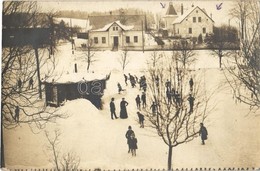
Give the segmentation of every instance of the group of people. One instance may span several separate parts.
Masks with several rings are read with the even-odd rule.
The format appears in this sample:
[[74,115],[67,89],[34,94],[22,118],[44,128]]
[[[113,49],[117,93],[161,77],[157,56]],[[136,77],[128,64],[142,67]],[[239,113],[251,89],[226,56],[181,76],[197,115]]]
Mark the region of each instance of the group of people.
[[[27,90],[33,89],[33,84],[34,82],[32,76],[29,80],[29,81],[28,85]],[[17,86],[20,93],[22,89],[22,85],[23,83],[20,77],[17,81]]]
[[138,79],[138,78],[135,74],[134,76],[129,73],[128,76],[125,74],[124,75],[125,84],[127,87],[128,83],[128,79],[129,80],[132,87],[132,88],[136,87],[136,84],[139,83],[140,90],[143,90],[145,93],[147,89],[147,85],[146,78],[144,75],[142,76]]
[[142,97],[140,97],[139,93],[135,99],[137,108],[139,110],[141,110],[141,105],[142,103],[142,108],[146,108],[146,94],[144,91],[141,96]]
[[125,135],[126,139],[127,139],[128,149],[128,153],[130,153],[131,151],[132,156],[136,156],[136,149],[138,149],[137,144],[137,137],[136,139],[135,135],[134,131],[133,131],[131,126],[129,126],[127,131]]
[[[122,101],[120,103],[120,117],[121,119],[125,119],[128,118],[127,110],[126,107],[128,106],[128,102],[124,100],[126,99],[124,98],[122,98]],[[115,116],[116,120],[118,118],[116,114],[116,109],[114,101],[116,99],[112,98],[111,99],[110,105],[111,119],[114,119]]]

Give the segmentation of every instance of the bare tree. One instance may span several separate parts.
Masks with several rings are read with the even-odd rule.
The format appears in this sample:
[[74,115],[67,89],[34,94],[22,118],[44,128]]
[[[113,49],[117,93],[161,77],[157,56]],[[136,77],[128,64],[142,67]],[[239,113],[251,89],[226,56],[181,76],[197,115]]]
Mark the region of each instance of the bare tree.
[[87,62],[87,71],[89,71],[91,64],[95,62],[96,61],[95,57],[95,53],[94,49],[95,51],[94,43],[92,39],[89,39],[86,44],[84,44],[83,43],[82,48],[84,52],[84,57],[86,57],[86,59],[85,59]]
[[124,47],[122,51],[121,56],[119,60],[119,61],[121,65],[123,70],[124,70],[129,63],[130,62],[128,52],[129,52],[127,48],[128,47]]
[[[199,123],[204,122],[210,111],[208,105],[210,97],[208,97],[206,92],[201,84],[200,76],[194,78],[194,86],[191,91],[189,84],[189,74],[190,76],[189,65],[191,61],[193,61],[191,53],[180,51],[173,51],[172,57],[160,53],[161,58],[155,54],[152,55],[150,65],[148,65],[149,70],[148,85],[149,89],[148,90],[149,97],[153,104],[149,110],[145,114],[145,116],[148,121],[148,126],[154,128],[163,141],[168,147],[168,170],[172,170],[172,152],[173,148],[181,144],[192,141],[199,133]],[[190,96],[194,97],[192,106],[187,102]],[[168,85],[165,86],[166,80],[171,80],[169,89]],[[170,96],[167,94],[170,90]],[[156,62],[156,66],[152,64]],[[176,84],[171,83],[176,81]],[[186,60],[182,59],[186,57]]]
[[[239,32],[240,38],[240,50],[234,54],[234,60],[227,63],[227,68],[228,73],[224,73],[230,85],[233,90],[235,98],[244,103],[250,106],[251,111],[259,110],[260,104],[260,49],[260,2],[252,0],[246,1],[241,1],[236,2],[233,9],[230,11],[232,15],[238,19],[240,23],[240,28]],[[228,66],[236,66],[234,68]]]
[[55,134],[51,136],[49,133],[50,132],[45,131],[45,135],[48,141],[49,145],[47,148],[52,154],[52,158],[50,160],[54,165],[56,170],[58,171],[60,169],[67,171],[76,170],[78,169],[80,163],[80,159],[75,153],[71,152],[64,153],[61,157],[60,153],[61,155],[61,149],[59,148],[60,138],[61,135],[60,130],[55,130],[54,133]]

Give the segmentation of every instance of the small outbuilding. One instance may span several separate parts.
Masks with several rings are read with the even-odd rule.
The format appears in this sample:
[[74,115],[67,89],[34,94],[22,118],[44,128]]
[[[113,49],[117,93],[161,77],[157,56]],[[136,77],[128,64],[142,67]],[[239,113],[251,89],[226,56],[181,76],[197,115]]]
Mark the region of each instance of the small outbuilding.
[[103,96],[105,88],[106,88],[106,82],[109,78],[111,74],[107,74],[85,73],[72,73],[74,74],[69,74],[63,75],[57,78],[50,78],[43,82],[45,86],[45,88],[46,102],[47,106],[52,106],[56,107],[60,106],[65,102],[68,100],[72,100],[80,98],[84,98],[87,99],[93,103],[98,109],[102,109],[101,97]]

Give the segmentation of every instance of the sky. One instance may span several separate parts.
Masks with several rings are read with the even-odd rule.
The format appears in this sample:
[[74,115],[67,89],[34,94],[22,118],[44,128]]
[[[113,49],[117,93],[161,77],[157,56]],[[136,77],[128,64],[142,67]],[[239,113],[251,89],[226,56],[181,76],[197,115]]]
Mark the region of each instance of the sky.
[[[228,14],[229,10],[233,7],[234,2],[230,1],[223,1],[219,0],[215,1],[205,1],[207,0],[201,1],[196,0],[184,1],[177,0],[167,1],[154,1],[148,0],[150,1],[133,1],[105,0],[99,0],[95,1],[66,1],[46,1],[38,2],[44,12],[45,11],[71,10],[75,10],[91,12],[96,11],[103,11],[105,12],[121,8],[139,8],[145,10],[143,11],[148,11],[156,13],[165,14],[169,4],[169,2],[173,2],[173,6],[178,7],[183,2],[184,10],[190,8],[192,4],[201,8],[205,8],[209,15],[212,13],[213,20],[215,21],[215,25],[228,24],[229,22],[229,18],[232,18]],[[232,25],[238,25],[236,22],[231,20],[230,23]],[[216,5],[221,6],[221,9],[217,10]],[[165,8],[161,7],[165,5]]]

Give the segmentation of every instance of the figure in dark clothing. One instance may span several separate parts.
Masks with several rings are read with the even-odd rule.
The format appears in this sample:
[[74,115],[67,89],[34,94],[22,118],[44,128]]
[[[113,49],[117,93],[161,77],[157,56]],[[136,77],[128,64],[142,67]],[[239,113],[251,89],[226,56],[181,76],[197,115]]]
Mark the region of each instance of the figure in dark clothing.
[[125,136],[127,139],[127,143],[129,148],[128,153],[130,153],[130,145],[129,141],[131,137],[132,134],[134,134],[134,131],[133,131],[131,126],[129,126],[127,131],[125,135]]
[[140,128],[144,128],[144,115],[142,114],[138,111],[137,114],[139,119],[140,127]]
[[127,110],[126,107],[128,104],[129,103],[125,101],[125,98],[122,98],[122,101],[120,103],[120,117],[121,119],[125,119],[128,118]]
[[193,78],[190,78],[189,83],[190,87],[190,91],[193,91],[193,84],[194,86]]
[[137,97],[135,99],[137,107],[137,109],[142,110],[140,109],[141,107],[141,99],[139,95],[137,95]]
[[124,76],[126,87],[128,85],[127,82],[128,78],[126,74],[124,74]]
[[119,117],[117,117],[115,112],[116,110],[114,102],[114,98],[112,98],[110,104],[111,120],[112,119],[114,119],[113,116],[117,119]]
[[29,91],[31,89],[33,89],[33,78],[31,77],[29,81],[29,85],[28,87]]
[[19,106],[16,106],[15,113],[15,117],[14,118],[16,122],[19,122],[20,109]]
[[193,95],[190,94],[188,98],[189,103],[190,107],[189,113],[192,113],[193,111],[194,102],[195,98],[191,96]]
[[22,87],[22,82],[20,78],[19,79],[17,83],[19,90],[20,92]]
[[157,111],[157,104],[154,102],[153,102],[150,108],[151,109],[152,109],[153,116],[154,115],[156,115]]
[[120,83],[117,84],[118,88],[118,92],[120,95],[121,91],[123,91],[122,86],[121,87]]
[[204,127],[203,123],[200,123],[200,128],[199,133],[200,137],[201,135],[202,145],[205,145],[205,142],[203,141],[207,140],[208,133],[206,127]]
[[173,103],[171,102],[172,96],[171,98],[172,94],[171,96],[171,91],[167,89],[166,92],[166,96],[168,100],[168,104],[169,104]]
[[176,91],[175,96],[176,103],[179,107],[181,104],[181,98],[179,93],[177,92],[179,91]]
[[165,84],[166,89],[170,90],[171,88],[171,82],[167,79],[166,83]]
[[143,92],[141,97],[142,103],[142,107],[145,108],[146,108],[146,96],[145,92]]
[[137,138],[136,140],[135,135],[136,134],[132,133],[129,140],[129,144],[132,155],[132,156],[136,156],[136,149],[138,149],[137,144]]
[[135,82],[138,83],[139,81],[137,76],[135,74],[134,78],[135,76]]
[[136,85],[135,86],[136,82],[134,76],[132,76],[129,72],[129,79],[132,87],[133,89]]

